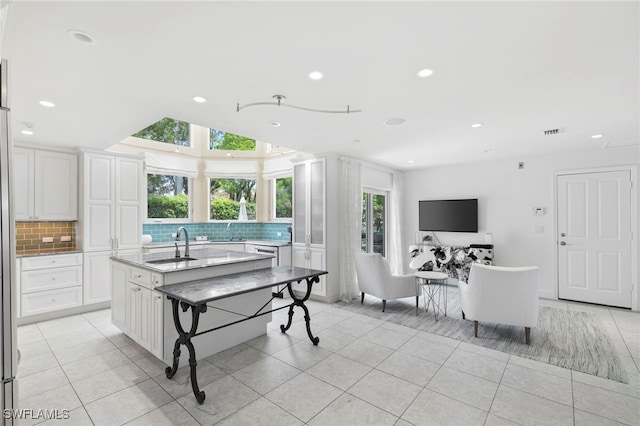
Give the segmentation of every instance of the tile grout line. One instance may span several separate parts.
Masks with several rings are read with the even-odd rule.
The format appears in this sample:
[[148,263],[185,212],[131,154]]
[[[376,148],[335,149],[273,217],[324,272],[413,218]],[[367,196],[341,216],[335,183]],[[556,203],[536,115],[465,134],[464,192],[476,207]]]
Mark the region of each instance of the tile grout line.
[[487,411],[487,416],[485,420],[485,425],[487,421],[492,408],[496,398],[499,390],[502,385],[502,381],[506,372],[506,370],[509,364],[510,358],[511,360],[511,355],[509,354],[501,375],[499,382],[491,402]]
[[60,369],[64,375],[67,381],[69,386],[72,390],[81,405],[82,408],[93,425],[95,425],[95,423],[91,417],[91,416],[87,410],[84,403],[73,386],[72,383],[63,367],[58,358],[53,350],[50,346],[48,340],[40,328],[39,323],[35,323],[38,329],[43,336],[44,340],[52,354],[56,360]]

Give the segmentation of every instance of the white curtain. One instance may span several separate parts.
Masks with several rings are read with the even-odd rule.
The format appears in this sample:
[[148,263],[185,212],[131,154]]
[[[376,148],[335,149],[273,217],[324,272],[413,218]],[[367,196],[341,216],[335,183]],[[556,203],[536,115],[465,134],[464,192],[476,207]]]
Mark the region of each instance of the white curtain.
[[402,214],[402,205],[403,177],[401,173],[397,172],[393,172],[393,179],[389,202],[389,227],[388,231],[389,239],[389,246],[388,244],[389,253],[388,257],[392,273],[398,275],[404,273],[404,244],[401,212]]
[[348,303],[359,294],[355,268],[355,254],[361,250],[360,246],[362,217],[362,196],[361,173],[361,162],[348,158],[341,158],[340,168],[339,209],[340,277],[340,299]]
[[255,179],[258,174],[258,162],[249,160],[245,161],[215,160],[207,160],[205,164],[205,176],[208,178],[220,178]]
[[198,175],[198,159],[184,157],[159,154],[147,152],[145,155],[145,162],[146,172],[151,174],[172,175],[182,176],[190,178],[196,178]]

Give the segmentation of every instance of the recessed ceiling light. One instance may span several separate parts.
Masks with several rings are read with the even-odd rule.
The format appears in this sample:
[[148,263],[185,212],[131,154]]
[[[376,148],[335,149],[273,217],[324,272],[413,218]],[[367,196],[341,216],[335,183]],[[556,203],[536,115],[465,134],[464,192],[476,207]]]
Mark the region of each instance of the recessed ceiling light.
[[412,160],[408,160],[408,163],[413,163],[416,161]]
[[55,104],[49,101],[48,101],[43,100],[39,102],[40,105],[51,108],[55,107]]
[[603,137],[603,135],[601,134],[595,134],[591,136],[591,138],[598,139]]
[[71,30],[67,31],[67,33],[72,39],[81,43],[86,44],[94,44],[98,42],[89,34],[85,32],[77,30]]
[[172,151],[178,153],[180,152],[179,147],[177,147]]
[[362,141],[359,139],[354,139],[353,142],[355,143],[359,143]]
[[475,123],[470,126],[473,128],[478,128],[483,126],[483,123]]
[[206,101],[206,99],[204,97],[196,96],[194,98],[193,96],[193,101],[197,103],[205,103]]
[[429,69],[421,69],[417,74],[417,76],[424,78],[425,77],[431,76],[433,73],[433,71]]
[[231,153],[226,153],[227,158],[228,157],[231,157]]
[[491,149],[487,149],[483,150],[484,153],[488,153],[492,151]]
[[281,123],[277,121],[273,121],[269,123],[271,126],[276,127],[280,127],[281,125]]
[[308,74],[309,78],[313,80],[319,80],[323,78],[323,74],[321,72],[317,71],[314,71]]
[[29,130],[22,130],[21,133],[25,135],[33,135],[34,133],[33,131]]
[[404,119],[400,118],[390,118],[383,121],[383,124],[388,125],[399,125],[404,123],[405,121]]

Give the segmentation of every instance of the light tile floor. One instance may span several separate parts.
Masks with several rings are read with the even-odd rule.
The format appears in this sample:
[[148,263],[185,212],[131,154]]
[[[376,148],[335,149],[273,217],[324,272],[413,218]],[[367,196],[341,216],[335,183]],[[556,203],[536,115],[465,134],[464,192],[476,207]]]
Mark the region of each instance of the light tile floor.
[[51,420],[41,424],[96,425],[400,425],[640,425],[640,317],[638,313],[574,303],[542,301],[543,305],[588,311],[597,315],[610,335],[629,374],[630,383],[623,384],[396,325],[316,302],[309,302],[313,332],[321,339],[317,348],[308,341],[302,315],[297,311],[294,323],[288,334],[281,334],[277,326],[285,321],[286,313],[280,310],[268,328],[268,334],[200,361],[198,367],[199,385],[207,394],[204,405],[198,405],[193,397],[186,368],[181,368],[172,381],[164,376],[164,365],[120,332],[110,321],[110,310],[104,310],[25,326],[18,328],[18,345],[23,355],[18,374],[21,408],[70,410],[69,421]]

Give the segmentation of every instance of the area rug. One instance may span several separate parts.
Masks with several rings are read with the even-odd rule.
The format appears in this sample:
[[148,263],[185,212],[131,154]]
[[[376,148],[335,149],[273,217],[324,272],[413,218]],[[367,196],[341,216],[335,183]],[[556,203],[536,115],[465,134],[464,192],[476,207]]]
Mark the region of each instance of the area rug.
[[530,346],[525,344],[524,337],[524,327],[516,327],[496,324],[480,323],[478,334],[478,339],[474,337],[473,321],[462,320],[459,307],[456,302],[450,303],[447,317],[440,315],[436,323],[432,311],[425,312],[422,306],[417,317],[415,310],[415,298],[411,303],[406,300],[387,300],[385,313],[381,312],[381,300],[369,296],[362,305],[355,300],[350,304],[340,302],[333,306],[378,319],[447,337],[492,349],[624,383],[628,382],[627,374],[618,357],[609,337],[599,324],[598,318],[589,313],[546,307],[540,307],[538,328],[532,329]]

